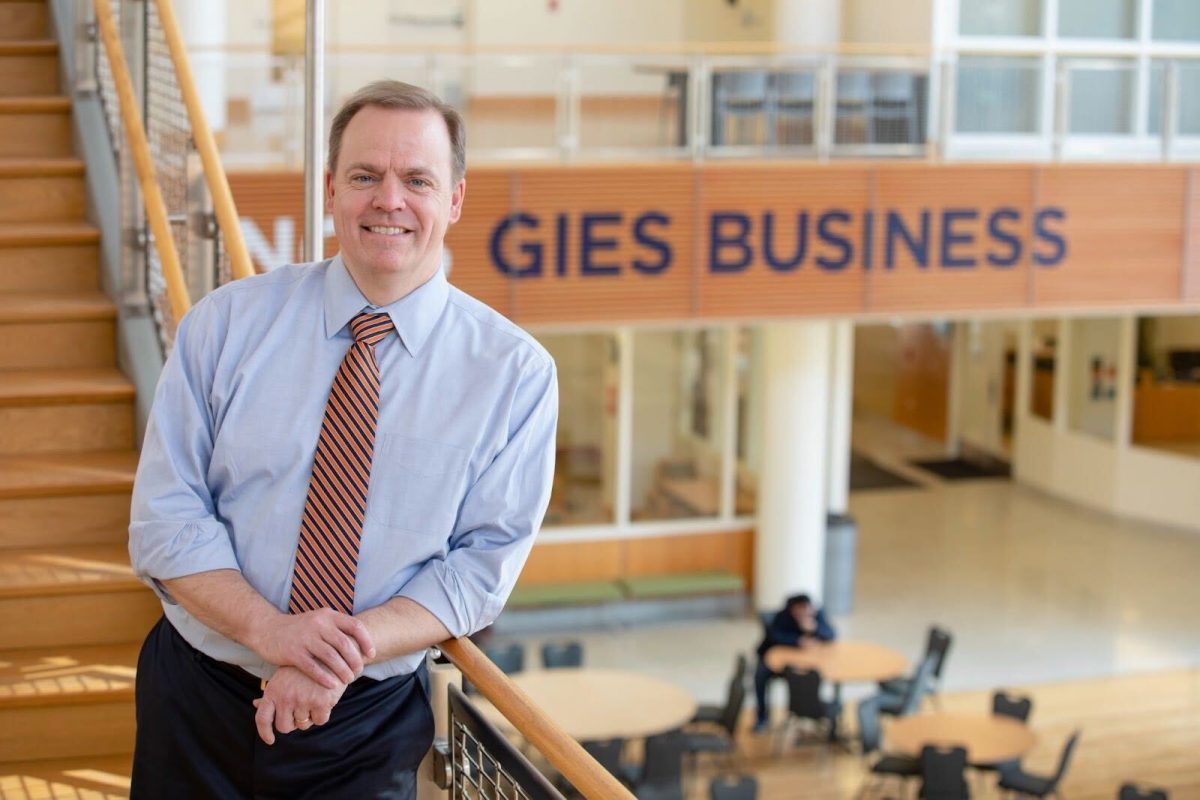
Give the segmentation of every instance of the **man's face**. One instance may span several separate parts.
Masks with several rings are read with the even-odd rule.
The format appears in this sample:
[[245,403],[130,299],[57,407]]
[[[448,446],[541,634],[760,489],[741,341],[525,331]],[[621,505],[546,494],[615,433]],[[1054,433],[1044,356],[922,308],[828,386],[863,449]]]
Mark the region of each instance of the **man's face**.
[[801,628],[807,628],[811,627],[816,618],[811,605],[802,603],[792,604],[790,609],[792,616]]
[[466,182],[451,180],[451,146],[445,120],[434,110],[419,111],[368,106],[356,113],[345,129],[334,173],[326,173],[326,199],[345,264],[361,287],[404,287],[404,294],[426,281],[440,267],[443,239],[449,225],[459,220]]

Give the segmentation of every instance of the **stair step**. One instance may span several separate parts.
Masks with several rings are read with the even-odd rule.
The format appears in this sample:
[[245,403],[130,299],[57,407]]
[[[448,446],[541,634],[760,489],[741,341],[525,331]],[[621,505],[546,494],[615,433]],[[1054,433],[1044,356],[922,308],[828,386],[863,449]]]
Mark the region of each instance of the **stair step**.
[[114,368],[81,368],[54,370],[18,370],[5,372],[0,387],[0,408],[10,406],[24,406],[33,404],[50,405],[65,405],[126,402],[134,398],[135,390],[132,384],[121,371]]
[[17,293],[0,295],[0,370],[111,366],[115,361],[115,329],[116,309],[105,295],[99,292],[79,292],[75,293]]
[[104,544],[123,545],[127,540],[131,490],[138,456],[130,449],[120,452],[32,456],[0,456],[0,548],[28,548],[42,546]]
[[0,292],[51,293],[97,292],[99,285],[98,230],[90,225],[79,223],[10,223],[0,225]]
[[3,372],[0,384],[0,454],[31,454],[51,452],[69,452],[106,451],[134,446],[134,388],[119,370],[109,368],[62,370],[20,370]]
[[73,158],[14,158],[0,158],[0,222],[39,222],[82,219],[86,209],[86,191],[83,162]]
[[11,708],[82,704],[115,699],[131,700],[140,642],[114,645],[62,647],[0,651],[0,713]]
[[161,606],[156,596],[133,576],[124,545],[95,545],[70,547],[47,547],[0,551],[0,648],[7,649],[52,647],[67,645],[94,645],[141,641],[161,614]]
[[43,96],[28,96],[0,97],[0,156],[68,156],[74,151],[71,126],[71,104],[67,97],[47,95]]
[[81,454],[0,457],[0,500],[44,497],[55,498],[84,495],[101,495],[131,491],[138,458],[136,451],[121,451]]
[[0,84],[0,96],[49,95],[57,94],[59,88],[58,46],[55,41],[46,39],[0,41],[0,75],[4,76]]
[[2,2],[0,6],[0,36],[4,39],[38,39],[46,36],[48,32],[47,6],[45,2]]
[[[140,643],[114,645],[43,648],[0,652],[0,749],[5,761],[90,756],[102,753],[130,753],[133,748],[133,686]],[[5,782],[19,775],[25,779],[18,785],[32,797],[93,796],[68,793],[41,794],[31,791],[40,785],[36,778],[62,783],[64,778],[82,777],[81,770],[89,769],[111,774],[117,781],[109,786],[128,791],[119,781],[128,779],[128,756],[116,758],[112,765],[39,763],[0,764],[0,797],[15,796],[5,791]],[[87,784],[67,784],[82,787],[97,782],[94,774]],[[70,769],[71,775],[53,774]]]
[[16,761],[0,763],[0,786],[4,791],[0,796],[14,800],[31,800],[45,798],[93,798],[107,800],[129,797],[132,754],[119,755],[81,756],[65,759]]

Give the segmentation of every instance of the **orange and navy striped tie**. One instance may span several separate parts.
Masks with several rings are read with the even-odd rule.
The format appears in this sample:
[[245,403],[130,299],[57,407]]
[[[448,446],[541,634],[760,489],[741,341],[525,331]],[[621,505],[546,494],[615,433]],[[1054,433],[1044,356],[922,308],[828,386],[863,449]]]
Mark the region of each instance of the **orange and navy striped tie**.
[[380,374],[374,346],[394,329],[389,315],[361,312],[349,322],[354,339],[336,374],[327,402],[302,517],[288,612],[297,613],[328,607],[350,615],[353,611],[356,569],[367,500],[379,406]]

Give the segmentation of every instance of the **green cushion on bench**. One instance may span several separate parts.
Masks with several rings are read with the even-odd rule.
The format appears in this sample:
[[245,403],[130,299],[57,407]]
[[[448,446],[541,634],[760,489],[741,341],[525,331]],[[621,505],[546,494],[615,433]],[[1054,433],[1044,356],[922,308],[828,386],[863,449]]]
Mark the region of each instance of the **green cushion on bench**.
[[723,593],[742,591],[745,587],[741,576],[725,572],[705,572],[623,578],[621,582],[629,598],[648,598]]
[[592,581],[588,582],[558,583],[515,587],[506,606],[510,608],[522,608],[552,606],[587,605],[622,600],[623,596],[620,587],[614,581]]

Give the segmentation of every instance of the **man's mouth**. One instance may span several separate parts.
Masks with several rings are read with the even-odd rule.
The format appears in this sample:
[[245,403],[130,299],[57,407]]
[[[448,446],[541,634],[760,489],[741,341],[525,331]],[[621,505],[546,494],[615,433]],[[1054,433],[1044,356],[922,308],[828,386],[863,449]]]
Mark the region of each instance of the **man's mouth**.
[[368,232],[384,235],[398,235],[412,233],[412,229],[404,227],[390,226],[363,226]]

